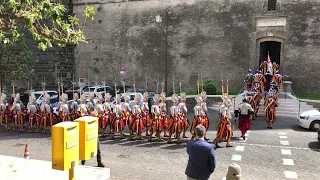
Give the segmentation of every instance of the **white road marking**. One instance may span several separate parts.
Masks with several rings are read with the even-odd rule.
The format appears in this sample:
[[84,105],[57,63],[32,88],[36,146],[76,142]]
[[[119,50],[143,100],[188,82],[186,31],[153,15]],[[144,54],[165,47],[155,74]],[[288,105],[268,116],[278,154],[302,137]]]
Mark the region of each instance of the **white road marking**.
[[241,139],[240,142],[236,143],[238,142],[234,142],[234,144],[241,145],[247,146],[245,145],[254,146],[263,147],[278,148],[284,148],[291,149],[304,150],[308,150],[319,151],[320,153],[320,149],[311,149],[309,148],[295,147],[279,146],[272,145],[260,144],[248,144],[244,142],[241,142]]
[[238,151],[244,151],[244,146],[236,146],[235,150]]
[[226,177],[223,177],[222,180],[226,180]]
[[232,155],[232,159],[230,160],[237,161],[241,161],[242,155]]
[[279,136],[280,139],[287,139],[287,136]]
[[280,132],[277,134],[282,135],[286,135],[286,133]]
[[250,133],[252,131],[248,130],[247,133]]
[[280,141],[280,144],[283,145],[289,145],[289,141]]
[[298,179],[297,174],[296,172],[288,171],[284,171],[285,175],[286,178],[297,179]]
[[246,137],[250,135],[248,134],[247,132],[245,135]]
[[291,150],[283,149],[281,149],[281,153],[284,155],[291,155]]
[[293,159],[282,159],[283,161],[283,165],[292,166],[294,166],[294,163]]

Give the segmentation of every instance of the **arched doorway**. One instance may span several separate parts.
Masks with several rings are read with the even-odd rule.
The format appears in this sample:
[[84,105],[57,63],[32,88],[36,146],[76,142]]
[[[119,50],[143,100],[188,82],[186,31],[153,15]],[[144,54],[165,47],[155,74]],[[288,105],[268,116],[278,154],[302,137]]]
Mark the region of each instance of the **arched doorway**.
[[272,62],[275,62],[280,65],[280,73],[283,73],[283,71],[285,64],[283,56],[284,54],[284,39],[280,37],[275,36],[272,36],[268,37],[262,37],[258,39],[257,38],[256,51],[257,54],[255,64],[256,68],[259,68],[261,63],[262,62],[266,60],[267,60],[268,54],[269,53],[270,58]]
[[271,61],[276,63],[280,65],[281,66],[280,58],[281,54],[281,42],[273,41],[265,41],[260,43],[260,48],[259,63],[260,65],[263,61],[267,61],[268,54],[269,54]]

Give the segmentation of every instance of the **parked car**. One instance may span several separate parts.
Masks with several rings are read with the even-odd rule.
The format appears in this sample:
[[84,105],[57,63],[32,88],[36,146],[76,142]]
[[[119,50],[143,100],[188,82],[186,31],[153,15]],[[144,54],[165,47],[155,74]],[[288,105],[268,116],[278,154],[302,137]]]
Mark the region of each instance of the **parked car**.
[[114,92],[113,88],[112,88],[109,86],[93,86],[91,87],[90,87],[84,90],[83,94],[85,98],[88,98],[89,94],[89,89],[90,91],[90,93],[102,96],[103,94],[104,96],[104,89],[106,89],[106,92],[112,94],[110,95],[114,96]]
[[300,113],[300,114],[297,120],[298,120],[299,124],[301,127],[313,130],[315,130],[315,131],[320,129],[320,109],[313,109],[315,110],[310,110]]
[[[40,106],[42,102],[43,92],[44,91],[38,91],[34,92],[34,93],[36,97],[36,101],[37,105],[39,105]],[[59,93],[56,91],[51,91],[49,90],[44,92],[50,95],[51,96],[56,95]]]
[[320,143],[320,127],[318,130],[318,140]]

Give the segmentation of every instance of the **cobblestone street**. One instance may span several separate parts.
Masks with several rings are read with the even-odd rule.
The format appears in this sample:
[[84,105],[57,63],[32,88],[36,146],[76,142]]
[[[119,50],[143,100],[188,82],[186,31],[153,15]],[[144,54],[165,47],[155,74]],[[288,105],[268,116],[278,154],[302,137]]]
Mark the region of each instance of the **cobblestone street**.
[[[269,130],[265,128],[266,124],[261,116],[254,121],[250,132],[247,132],[247,141],[239,140],[240,133],[235,127],[234,136],[232,139],[233,148],[224,148],[216,150],[217,160],[217,167],[211,178],[221,180],[225,176],[228,165],[234,162],[238,163],[242,167],[243,175],[243,179],[253,180],[258,179],[278,180],[286,178],[285,172],[294,172],[299,179],[317,180],[320,175],[319,158],[313,158],[319,156],[320,150],[320,146],[317,140],[316,132],[305,130],[299,127],[294,119],[282,118],[280,116],[273,129]],[[134,141],[105,138],[100,138],[102,154],[102,159],[106,166],[111,169],[111,179],[132,180],[144,179],[149,180],[161,180],[166,179],[175,180],[186,179],[184,173],[188,157],[186,151],[186,138],[182,144],[167,144],[165,141],[160,143],[156,142],[148,142],[146,139],[142,141]],[[4,127],[1,127],[0,134],[0,150],[1,154],[10,156],[23,157],[25,144],[28,144],[31,158],[35,159],[51,161],[51,138],[49,134],[35,134],[4,131]],[[283,159],[292,159],[295,164],[289,166],[283,165]],[[214,125],[217,113],[215,111],[210,111],[210,119]],[[211,143],[215,135],[215,130],[209,130],[208,135]],[[97,166],[95,158],[88,161],[87,165]],[[282,143],[285,139],[289,143]],[[286,150],[290,150],[290,155]]]

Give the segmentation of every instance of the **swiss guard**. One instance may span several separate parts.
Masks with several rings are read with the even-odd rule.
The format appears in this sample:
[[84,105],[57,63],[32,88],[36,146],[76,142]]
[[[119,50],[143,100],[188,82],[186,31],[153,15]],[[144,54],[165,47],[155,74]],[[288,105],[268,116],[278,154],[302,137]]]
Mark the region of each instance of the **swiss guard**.
[[78,93],[73,93],[73,100],[70,106],[70,119],[73,121],[79,117],[77,111],[79,108],[79,97]]
[[231,123],[231,116],[230,109],[229,109],[231,104],[228,97],[228,79],[227,82],[227,90],[226,97],[225,99],[224,93],[223,86],[224,88],[223,81],[222,82],[222,94],[223,106],[221,114],[221,118],[216,127],[217,127],[217,135],[214,141],[213,142],[215,146],[215,148],[219,148],[221,147],[217,144],[226,137],[226,141],[227,141],[226,147],[232,147],[230,143],[231,139],[232,134],[233,135]]
[[[208,115],[208,110],[206,101],[207,99],[207,93],[203,90],[202,89],[201,96],[201,107],[202,111],[204,114],[203,113],[204,122],[204,126],[206,129],[207,132],[210,126],[210,123]],[[209,140],[205,134],[204,140],[205,139],[206,141]]]
[[253,90],[252,89],[253,84],[254,80],[254,77],[251,71],[251,68],[250,70],[249,68],[248,73],[246,76],[244,81],[245,81],[248,92],[249,91]]
[[121,103],[120,99],[120,95],[118,94],[116,94],[115,101],[116,99],[116,104],[113,108],[114,118],[112,123],[113,127],[111,131],[111,137],[113,138],[115,133],[116,133],[120,132],[120,136],[122,139],[125,138],[123,132],[125,125],[124,121],[122,117],[122,107],[120,103]]
[[129,104],[130,100],[130,95],[128,95],[125,91],[125,83],[126,82],[122,81],[124,91],[123,95],[124,99],[124,103],[122,105],[122,117],[124,124],[124,125],[128,125],[129,124],[128,120],[129,122],[131,112],[131,108]]
[[[167,109],[165,101],[166,101],[166,93],[162,91],[162,93],[160,95],[160,99],[161,101],[159,105],[160,107],[160,112],[161,114],[160,117],[161,122],[162,120],[164,132],[164,137],[169,137],[168,133],[170,129],[169,122],[167,116]],[[162,87],[164,84],[165,83],[162,83]]]
[[109,124],[110,127],[109,132],[109,134],[111,134],[112,124],[113,115],[110,101],[111,97],[111,94],[110,93],[106,93],[105,96],[105,101],[103,105],[104,113],[103,118],[103,122],[102,126],[103,130],[103,134],[104,136],[105,130]]
[[189,127],[189,123],[187,111],[186,102],[186,93],[182,92],[181,94],[180,92],[180,96],[179,111],[179,116],[183,123],[182,128],[183,126],[183,138],[189,138],[186,136],[186,132]]
[[254,113],[252,106],[248,103],[247,102],[247,98],[245,97],[244,96],[243,101],[241,104],[239,104],[235,111],[235,117],[238,118],[238,127],[241,131],[241,136],[245,141],[245,136],[246,132],[250,129],[251,119],[250,119],[252,114]]
[[70,115],[69,117],[70,113],[69,115],[70,112],[68,104],[68,95],[64,93],[62,93],[61,96],[61,102],[60,106],[57,107],[59,107],[60,117],[60,118],[62,122],[69,121],[70,121]]
[[274,76],[274,80],[278,88],[279,91],[280,89],[280,85],[281,85],[283,81],[283,77],[282,76],[279,72],[280,71],[276,71],[275,75]]
[[24,125],[23,108],[23,104],[20,99],[20,95],[18,92],[17,94],[13,94],[14,100],[13,104],[11,108],[11,112],[13,113],[13,122],[14,124],[13,131],[16,131],[16,127],[20,124],[20,131],[23,132],[24,130]]
[[130,118],[130,123],[128,124],[130,132],[130,136],[129,139],[134,141],[133,134],[136,133],[138,134],[138,138],[139,140],[143,140],[142,136],[142,132],[144,128],[144,125],[142,119],[142,113],[140,105],[141,103],[142,94],[140,93],[135,93],[135,105],[133,105],[131,112],[132,112]]
[[87,107],[85,103],[86,101],[85,102],[85,97],[82,95],[80,98],[80,102],[77,112],[78,112],[78,116],[81,117],[87,116],[89,115],[88,112]]
[[29,132],[32,133],[33,131],[33,126],[35,122],[38,109],[37,110],[36,102],[36,98],[34,94],[32,93],[30,93],[28,105],[27,103],[27,111],[29,119]]
[[[37,127],[36,132],[40,132],[40,126],[42,126],[42,133],[46,134],[46,129],[48,121],[48,120],[50,121],[52,119],[50,117],[52,117],[51,113],[50,100],[50,95],[46,93],[43,96],[43,101],[40,108],[41,110],[41,120],[40,124],[37,124]],[[49,119],[47,118],[50,118],[50,119]]]
[[143,97],[143,101],[141,105],[142,121],[146,128],[146,136],[149,136],[149,130],[150,132],[152,127],[152,123],[149,113],[149,106],[148,102],[149,96],[148,92],[144,92]]
[[104,137],[104,129],[102,128],[103,122],[103,118],[104,110],[102,102],[102,98],[99,94],[96,98],[95,113],[95,115],[98,119],[98,126],[100,130],[101,135]]
[[182,131],[183,125],[183,121],[180,119],[179,114],[179,108],[178,103],[179,103],[177,95],[176,95],[174,91],[174,94],[172,96],[172,100],[173,104],[170,108],[170,110],[171,118],[169,122],[169,130],[170,128],[168,143],[169,143],[173,142],[171,140],[173,134],[176,134],[177,140],[177,142],[181,142],[180,138],[180,134]]
[[276,106],[277,108],[279,104],[278,103],[276,98],[275,100],[275,96],[271,95],[269,95],[264,104],[266,112],[265,116],[266,122],[267,120],[268,127],[266,128],[271,129],[273,124],[276,120]]
[[160,96],[159,94],[156,94],[153,99],[154,101],[154,103],[151,108],[152,118],[152,125],[151,132],[149,137],[149,141],[153,141],[152,138],[154,132],[155,132],[159,142],[161,141],[161,134],[163,126],[163,123],[160,118],[161,112],[160,113],[160,108],[159,104]]
[[92,111],[93,113],[95,109],[95,105],[93,101],[95,97],[95,95],[90,93],[89,91],[89,96],[87,100],[86,101],[87,110],[89,115],[91,115]]
[[[7,110],[6,103],[6,96],[5,94],[1,92],[1,86],[0,89],[0,126],[2,125],[3,121],[3,119],[6,119],[6,114]],[[5,120],[6,127],[7,129],[7,120]]]
[[194,130],[195,129],[197,125],[202,124],[200,125],[204,125],[204,119],[203,117],[204,113],[201,107],[201,96],[199,93],[195,99],[197,103],[194,108],[194,117],[193,121],[191,125],[190,132],[192,136],[191,140],[193,140],[195,137],[196,136]]

